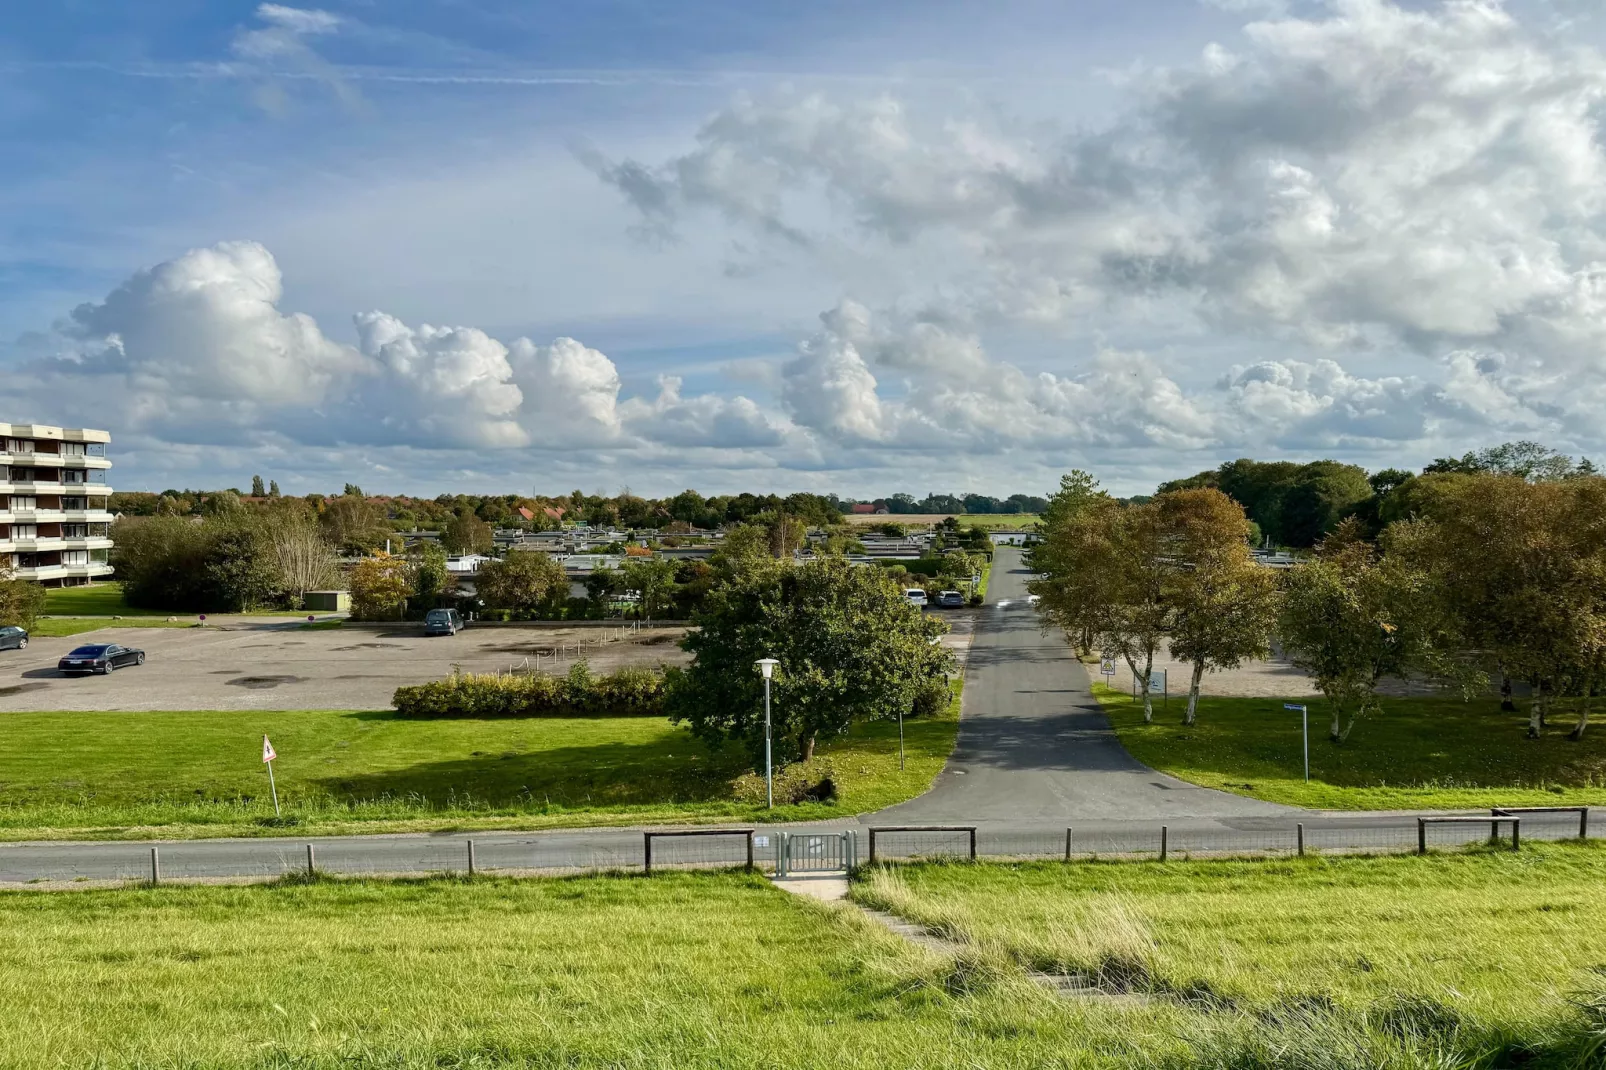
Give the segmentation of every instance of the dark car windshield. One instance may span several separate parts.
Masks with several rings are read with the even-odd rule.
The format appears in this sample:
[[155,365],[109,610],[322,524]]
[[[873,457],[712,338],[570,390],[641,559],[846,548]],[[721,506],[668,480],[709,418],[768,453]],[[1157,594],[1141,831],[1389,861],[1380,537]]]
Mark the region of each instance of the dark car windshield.
[[426,622],[441,622],[449,620],[449,611],[436,609],[438,610],[431,610],[426,616]]
[[94,657],[102,654],[109,648],[104,645],[87,645],[76,648],[67,656],[74,657]]

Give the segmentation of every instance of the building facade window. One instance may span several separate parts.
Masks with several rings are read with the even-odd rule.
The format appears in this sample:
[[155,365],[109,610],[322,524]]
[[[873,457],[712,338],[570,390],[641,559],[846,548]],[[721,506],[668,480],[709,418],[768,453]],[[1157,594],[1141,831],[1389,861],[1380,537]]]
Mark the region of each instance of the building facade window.
[[61,564],[71,566],[80,566],[89,564],[89,552],[85,550],[64,550],[61,554]]
[[29,540],[37,538],[37,524],[12,524],[10,528],[10,539],[15,540]]
[[10,500],[10,507],[13,512],[33,512],[36,508],[36,498],[31,495],[11,495]]
[[63,497],[61,500],[61,508],[66,511],[83,511],[87,510],[87,499],[83,497]]
[[81,539],[89,537],[89,525],[85,523],[69,523],[62,525],[62,537],[69,539]]

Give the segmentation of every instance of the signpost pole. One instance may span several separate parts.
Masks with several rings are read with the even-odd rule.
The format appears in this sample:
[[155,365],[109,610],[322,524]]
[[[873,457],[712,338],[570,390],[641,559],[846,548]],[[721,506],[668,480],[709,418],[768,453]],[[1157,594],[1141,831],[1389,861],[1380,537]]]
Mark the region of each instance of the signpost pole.
[[276,754],[267,736],[263,736],[263,761],[266,766],[270,780],[270,789],[275,809],[275,817],[281,816],[280,806],[277,797],[273,771],[273,764]]
[[1309,783],[1309,753],[1308,710],[1306,705],[1302,704],[1285,703],[1284,708],[1288,710],[1298,710],[1302,715],[1302,733],[1304,768],[1304,781]]

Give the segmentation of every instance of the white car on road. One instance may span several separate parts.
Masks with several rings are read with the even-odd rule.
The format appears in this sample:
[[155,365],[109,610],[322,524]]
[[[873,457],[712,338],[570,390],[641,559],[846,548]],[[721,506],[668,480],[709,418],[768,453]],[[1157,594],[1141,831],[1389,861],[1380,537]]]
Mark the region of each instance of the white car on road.
[[928,605],[928,600],[925,590],[918,588],[911,588],[905,590],[905,596],[910,605],[917,607],[924,607]]

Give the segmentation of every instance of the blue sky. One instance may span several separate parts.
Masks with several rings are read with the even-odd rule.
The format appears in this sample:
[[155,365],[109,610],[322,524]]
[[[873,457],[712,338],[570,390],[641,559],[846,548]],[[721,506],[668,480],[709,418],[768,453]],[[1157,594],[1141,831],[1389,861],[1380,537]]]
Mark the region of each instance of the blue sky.
[[1602,25],[1578,2],[1390,4],[1384,0],[1157,0],[1147,3],[460,3],[65,3],[29,10],[0,43],[0,372],[13,384],[4,419],[103,426],[115,433],[121,486],[238,484],[259,471],[300,492],[353,480],[386,491],[822,489],[849,495],[932,489],[1042,492],[1068,467],[1091,468],[1125,491],[1241,455],[1336,456],[1380,468],[1523,436],[1584,453],[1602,450],[1602,210]]

